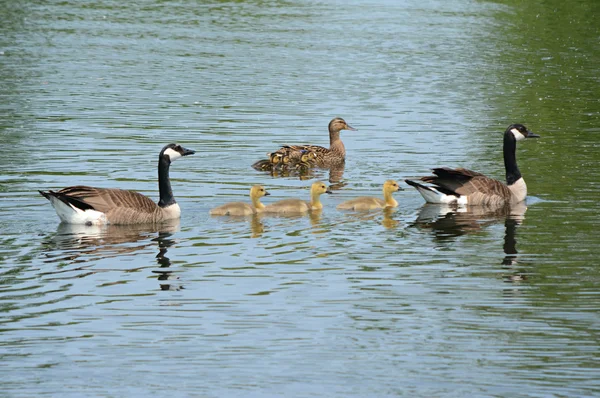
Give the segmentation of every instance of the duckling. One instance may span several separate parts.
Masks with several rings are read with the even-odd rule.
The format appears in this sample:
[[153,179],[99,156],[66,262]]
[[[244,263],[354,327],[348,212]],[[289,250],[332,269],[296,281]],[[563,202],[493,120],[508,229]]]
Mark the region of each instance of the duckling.
[[375,197],[360,197],[346,201],[337,206],[337,209],[344,210],[357,210],[359,211],[376,209],[397,207],[398,203],[392,196],[393,192],[401,190],[399,184],[393,180],[387,180],[383,185],[383,194],[384,198],[383,200]]
[[259,185],[254,185],[250,190],[250,197],[252,201],[252,205],[242,202],[234,202],[228,203],[210,210],[209,214],[216,216],[223,216],[227,215],[232,216],[246,216],[254,214],[263,210],[266,207],[260,202],[260,198],[271,194],[265,190],[263,186]]
[[321,181],[317,181],[311,185],[311,199],[309,203],[299,199],[285,199],[266,206],[262,211],[266,213],[293,214],[304,213],[310,210],[320,210],[324,207],[320,201],[320,195],[324,193],[332,194],[331,190]]
[[282,154],[273,152],[275,153],[268,153],[269,159],[264,159],[256,162],[251,166],[255,169],[261,171],[272,171],[276,169],[277,165],[281,163],[283,156]]
[[309,151],[302,151],[304,152],[301,157],[299,161],[293,164],[294,169],[299,173],[305,173],[309,171],[314,165],[315,160],[317,156],[315,152]]
[[271,159],[265,159],[255,162],[252,166],[253,168],[260,171],[268,171],[272,170],[272,166],[273,166],[270,160]]
[[290,160],[295,163],[300,161],[303,154],[307,151],[315,154],[313,165],[322,168],[328,168],[339,164],[344,163],[346,154],[344,145],[340,138],[340,130],[347,130],[356,131],[356,129],[347,124],[342,118],[336,117],[330,121],[329,125],[330,147],[326,148],[314,145],[289,145],[285,146],[270,154],[272,155],[278,153],[289,156]]
[[273,169],[278,169],[284,171],[288,169],[291,160],[289,156],[285,154],[276,154],[280,157],[280,161],[277,163],[273,165]]

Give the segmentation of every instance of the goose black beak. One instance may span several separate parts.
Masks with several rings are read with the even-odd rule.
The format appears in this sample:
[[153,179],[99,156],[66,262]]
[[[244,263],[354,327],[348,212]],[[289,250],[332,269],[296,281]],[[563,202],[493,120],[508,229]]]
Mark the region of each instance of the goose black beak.
[[528,130],[527,131],[527,138],[540,138],[540,135],[536,134],[535,134],[532,132]]
[[185,148],[182,147],[183,151],[182,156],[192,155],[195,154],[195,150],[193,150]]

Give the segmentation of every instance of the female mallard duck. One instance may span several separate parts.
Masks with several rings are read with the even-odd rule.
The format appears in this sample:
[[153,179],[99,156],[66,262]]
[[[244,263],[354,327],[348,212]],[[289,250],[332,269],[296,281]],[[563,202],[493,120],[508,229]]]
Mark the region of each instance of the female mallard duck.
[[398,183],[393,180],[387,180],[383,185],[383,200],[375,197],[360,197],[346,201],[337,206],[338,209],[345,210],[357,210],[359,211],[385,208],[390,207],[390,208],[398,206],[398,202],[393,198],[392,194],[401,189]]
[[266,206],[263,210],[264,213],[293,214],[304,213],[310,210],[320,210],[324,207],[320,201],[320,196],[324,193],[332,194],[331,190],[322,182],[318,181],[311,185],[311,200],[308,202],[298,199],[285,199]]
[[254,185],[250,190],[250,196],[252,203],[252,205],[242,202],[233,202],[225,204],[210,210],[209,214],[216,216],[248,216],[261,211],[266,207],[260,202],[260,198],[266,196],[271,195],[260,185]]
[[270,154],[271,159],[274,154],[280,154],[284,156],[288,156],[292,163],[296,163],[300,161],[303,154],[310,151],[316,155],[311,164],[321,168],[329,168],[344,162],[346,153],[344,145],[340,138],[340,130],[349,130],[356,131],[356,129],[347,124],[342,118],[333,118],[328,125],[330,140],[330,147],[326,148],[314,145],[293,145],[285,146]]
[[92,225],[113,224],[132,224],[159,223],[169,220],[180,218],[180,207],[176,202],[172,192],[169,175],[169,168],[171,163],[181,157],[194,154],[195,151],[184,148],[177,144],[168,144],[160,151],[158,165],[158,178],[160,199],[158,203],[139,193],[127,190],[81,186],[75,186],[67,187],[58,191],[39,191],[44,197],[50,201],[63,223]]
[[528,138],[536,138],[540,136],[533,133],[521,124],[511,124],[504,133],[503,151],[506,175],[506,184],[477,172],[462,168],[453,169],[444,167],[432,169],[434,176],[427,176],[419,179],[434,186],[428,186],[409,180],[404,180],[410,185],[416,188],[428,203],[491,206],[513,205],[525,200],[527,193],[527,187],[518,168],[516,158],[516,142]]

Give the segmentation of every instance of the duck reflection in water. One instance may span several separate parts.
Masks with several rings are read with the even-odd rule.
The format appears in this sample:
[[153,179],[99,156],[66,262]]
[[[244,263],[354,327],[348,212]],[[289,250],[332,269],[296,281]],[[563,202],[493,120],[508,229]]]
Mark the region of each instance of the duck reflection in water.
[[[79,265],[75,267],[63,266],[59,269],[45,273],[45,275],[52,275],[76,273],[75,277],[83,277],[100,272],[125,271],[119,268],[98,268],[97,261],[103,259],[118,258],[124,255],[135,255],[158,244],[158,254],[156,258],[161,270],[171,266],[170,261],[165,255],[169,247],[176,242],[170,237],[179,230],[180,223],[178,219],[163,223],[154,225],[110,225],[91,226],[61,223],[57,228],[56,232],[43,241],[46,263],[58,263],[70,265]],[[157,271],[160,275],[159,280],[166,274],[170,280],[175,278],[172,272]],[[148,265],[138,267],[125,270],[131,272],[146,269]],[[161,283],[161,290],[172,290],[174,286],[169,286]],[[176,290],[183,288],[179,285]],[[157,237],[151,237],[158,233]]]
[[[518,263],[518,252],[516,248],[516,229],[524,221],[527,208],[525,201],[509,206],[500,206],[493,208],[482,206],[458,207],[446,205],[426,204],[420,210],[418,216],[413,225],[421,229],[430,230],[438,242],[452,241],[456,237],[480,231],[493,224],[504,221],[505,229],[503,249],[505,255],[501,263],[504,268],[512,270]],[[507,282],[518,282],[527,279],[525,272],[519,272],[504,276]]]

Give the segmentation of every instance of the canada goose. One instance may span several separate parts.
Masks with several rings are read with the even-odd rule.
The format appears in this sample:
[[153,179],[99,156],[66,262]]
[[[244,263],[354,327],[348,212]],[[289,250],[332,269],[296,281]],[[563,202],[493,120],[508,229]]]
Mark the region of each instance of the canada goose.
[[172,192],[169,175],[169,168],[171,163],[181,157],[194,154],[193,150],[187,149],[177,144],[168,144],[160,151],[158,165],[158,176],[160,199],[158,204],[142,194],[133,191],[118,189],[100,188],[85,186],[73,186],[64,188],[56,192],[52,191],[39,191],[41,195],[50,200],[62,222],[72,224],[100,225],[105,223],[116,224],[131,224],[158,223],[168,220],[180,218],[180,207],[176,202]]
[[383,185],[383,200],[375,197],[360,197],[346,201],[338,205],[336,209],[345,210],[355,210],[359,211],[364,210],[379,209],[389,207],[398,207],[398,202],[393,198],[392,194],[401,189],[397,182],[393,180],[387,180]]
[[285,199],[266,206],[265,207],[262,212],[266,213],[293,214],[304,213],[310,210],[320,210],[324,207],[320,201],[320,195],[324,193],[332,194],[331,190],[322,182],[318,181],[311,185],[311,200],[308,202],[298,199]]
[[328,125],[330,140],[330,147],[326,148],[314,145],[293,145],[285,146],[270,154],[272,160],[273,154],[278,154],[287,155],[293,163],[300,161],[302,155],[305,151],[312,152],[316,155],[311,165],[323,168],[328,168],[334,165],[339,164],[344,162],[346,153],[344,145],[340,138],[340,130],[349,130],[356,131],[356,129],[347,124],[342,118],[333,118]]
[[409,180],[405,180],[408,185],[414,186],[428,203],[449,203],[463,205],[476,205],[487,206],[512,205],[523,201],[527,195],[527,187],[518,168],[516,158],[516,142],[526,138],[536,138],[540,136],[533,133],[521,124],[511,124],[504,133],[503,150],[507,184],[485,176],[483,174],[462,168],[453,169],[444,167],[432,169],[434,176],[428,176],[419,178],[423,181],[434,185],[428,186]]
[[260,198],[266,196],[271,195],[260,185],[254,185],[250,190],[250,196],[252,203],[252,205],[242,202],[234,202],[228,203],[210,210],[210,215],[221,216],[246,216],[254,214],[266,207],[260,202]]

